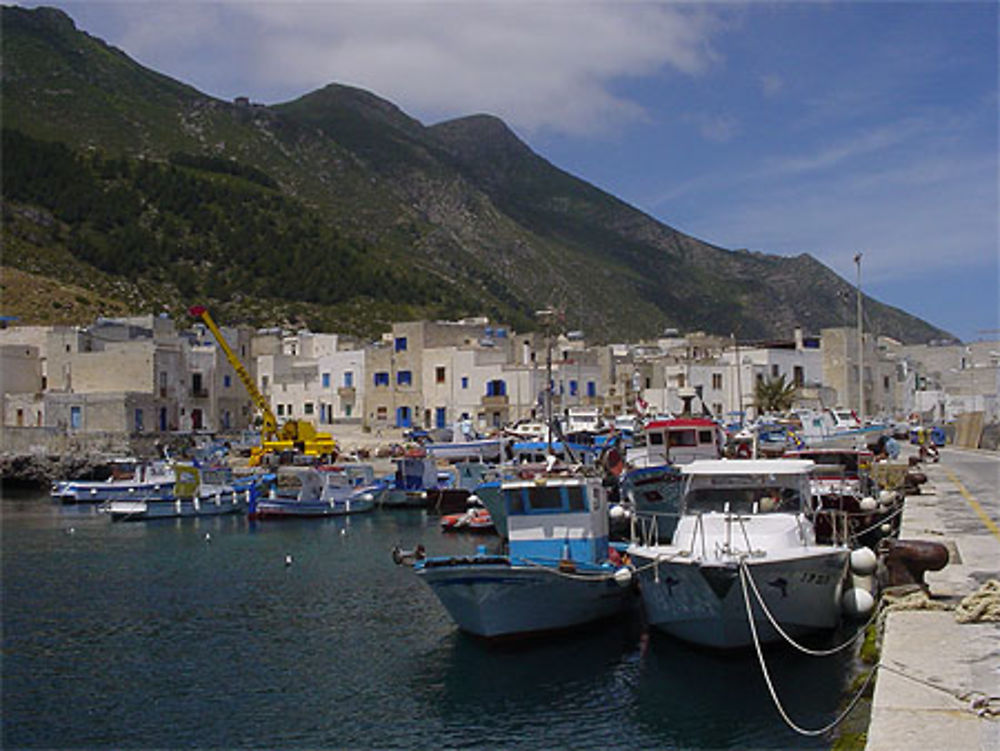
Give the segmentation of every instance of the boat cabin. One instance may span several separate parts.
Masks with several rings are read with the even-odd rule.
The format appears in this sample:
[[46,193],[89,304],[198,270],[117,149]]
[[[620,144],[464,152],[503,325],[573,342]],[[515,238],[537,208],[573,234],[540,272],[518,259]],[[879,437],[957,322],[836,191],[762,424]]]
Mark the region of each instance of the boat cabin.
[[813,494],[822,496],[850,494],[861,495],[871,493],[874,489],[871,474],[874,458],[872,451],[849,449],[828,448],[824,449],[804,449],[786,453],[786,458],[811,460],[815,465],[811,473],[812,479]]
[[637,467],[669,464],[686,464],[699,459],[716,459],[721,456],[724,443],[724,435],[719,425],[711,420],[703,418],[678,418],[652,421],[645,426],[642,436],[636,440],[637,446],[628,451],[628,461]]
[[762,514],[779,512],[795,514],[811,507],[810,471],[815,465],[809,460],[774,459],[733,461],[727,460],[694,462],[680,468],[684,479],[684,489],[681,501],[681,514],[688,516],[709,513]]
[[609,518],[606,491],[599,477],[575,475],[542,475],[530,480],[503,481],[501,490],[506,511],[510,556],[595,564],[607,559]]

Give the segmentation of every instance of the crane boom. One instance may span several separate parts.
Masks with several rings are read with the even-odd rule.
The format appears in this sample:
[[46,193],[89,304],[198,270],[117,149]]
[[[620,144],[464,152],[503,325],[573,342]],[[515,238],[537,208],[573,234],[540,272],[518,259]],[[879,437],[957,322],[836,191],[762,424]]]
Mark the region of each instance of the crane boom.
[[193,306],[188,311],[194,317],[200,317],[211,332],[233,368],[243,383],[251,399],[262,416],[261,436],[267,438],[274,438],[278,432],[277,420],[267,400],[257,387],[250,374],[229,346],[207,309],[202,306]]

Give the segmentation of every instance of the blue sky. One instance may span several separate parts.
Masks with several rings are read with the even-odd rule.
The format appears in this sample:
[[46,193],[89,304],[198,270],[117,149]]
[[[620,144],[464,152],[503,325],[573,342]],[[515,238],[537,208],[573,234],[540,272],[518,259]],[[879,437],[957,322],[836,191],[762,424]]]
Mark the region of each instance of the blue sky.
[[107,2],[58,2],[85,31],[104,39],[144,64],[224,99],[244,94],[263,103],[285,102],[331,82],[353,84],[383,96],[426,124],[483,111],[502,117],[538,154],[676,228],[719,246],[790,255],[808,252],[854,283],[854,254],[862,252],[862,286],[868,294],[928,320],[965,340],[999,337],[1000,311],[998,172],[998,5],[994,2],[801,2],[797,3],[511,2],[301,2]]

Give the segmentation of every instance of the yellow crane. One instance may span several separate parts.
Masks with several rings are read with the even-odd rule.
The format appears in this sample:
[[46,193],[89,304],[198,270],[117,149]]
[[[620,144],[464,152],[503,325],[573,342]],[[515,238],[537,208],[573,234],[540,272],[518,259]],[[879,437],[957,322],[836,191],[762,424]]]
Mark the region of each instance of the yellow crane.
[[318,432],[310,422],[303,420],[289,420],[280,427],[267,399],[259,390],[245,367],[229,346],[205,306],[194,306],[189,309],[190,315],[201,319],[212,334],[231,365],[243,383],[262,420],[261,429],[261,446],[251,449],[250,466],[258,466],[266,457],[289,451],[296,451],[306,456],[318,458],[324,456],[334,457],[337,452],[337,445],[331,434]]

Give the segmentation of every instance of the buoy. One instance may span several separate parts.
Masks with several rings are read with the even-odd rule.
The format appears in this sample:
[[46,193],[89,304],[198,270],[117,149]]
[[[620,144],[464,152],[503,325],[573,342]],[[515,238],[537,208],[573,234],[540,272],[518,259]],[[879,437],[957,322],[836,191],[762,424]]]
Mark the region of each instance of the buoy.
[[888,535],[891,531],[891,525],[887,523],[883,523],[880,527],[880,531],[885,535]]
[[285,565],[286,567],[291,566],[293,559],[291,555],[290,554],[285,556]]
[[73,527],[71,527],[67,529],[67,534],[71,535],[75,534],[75,528]]
[[613,504],[609,510],[609,515],[611,519],[615,520],[619,520],[623,519],[626,515],[625,509],[619,504]]
[[876,510],[878,505],[876,500],[871,497],[865,497],[859,502],[859,506],[860,510],[868,512]]
[[621,587],[626,587],[632,582],[632,571],[628,568],[623,566],[617,569],[614,574],[613,577],[616,583]]
[[887,505],[893,503],[895,499],[895,494],[891,491],[886,489],[882,489],[879,494],[879,502]]
[[852,573],[861,576],[868,576],[875,572],[877,564],[877,558],[874,552],[868,547],[863,547],[852,551],[850,555],[850,566]]
[[205,537],[205,541],[207,542],[211,542],[211,534],[208,532],[206,532]]
[[346,528],[342,528],[340,531],[341,536],[347,535],[346,534]]
[[845,614],[851,617],[865,617],[870,614],[874,606],[874,598],[870,592],[862,588],[855,587],[847,589],[843,594],[841,601],[842,609]]

